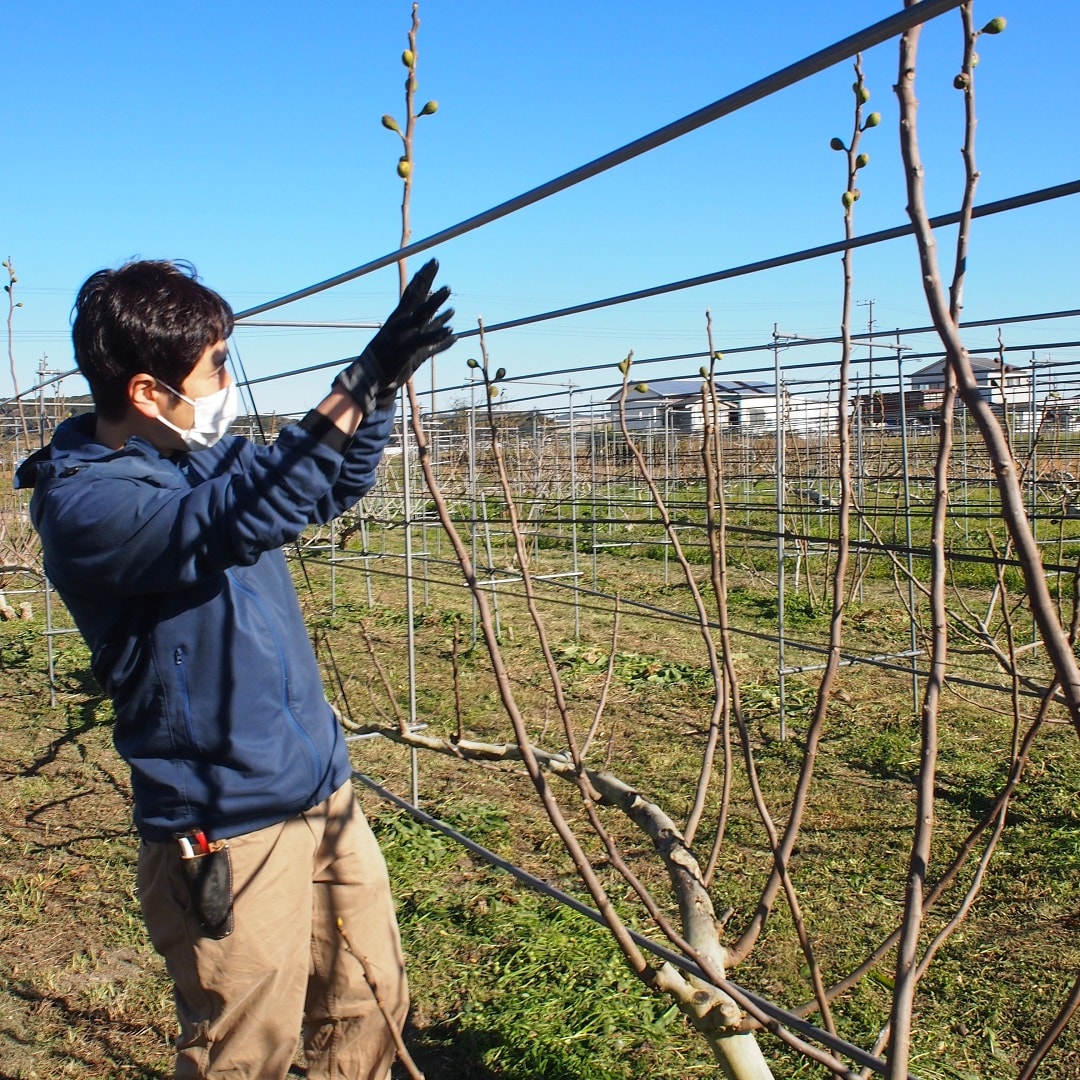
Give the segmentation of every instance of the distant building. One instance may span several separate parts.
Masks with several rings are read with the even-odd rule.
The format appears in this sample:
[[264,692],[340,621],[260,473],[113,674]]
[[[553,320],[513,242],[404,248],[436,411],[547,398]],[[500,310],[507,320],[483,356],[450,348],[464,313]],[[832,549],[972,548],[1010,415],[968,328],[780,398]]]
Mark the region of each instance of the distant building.
[[1080,396],[1065,397],[1052,391],[1041,402],[1035,422],[1046,430],[1065,432],[1074,432],[1080,430]]
[[[1002,364],[996,359],[969,357],[981,396],[999,416],[1006,416],[1013,433],[1037,430],[1041,426],[1061,431],[1080,430],[1080,399],[1063,397],[1056,389],[1053,380],[1044,375],[1037,376],[1033,368],[1019,368]],[[923,415],[936,414],[941,408],[944,384],[943,373],[945,360],[941,359],[910,376],[912,388],[922,396]],[[963,412],[965,406],[958,399],[957,412]]]
[[[625,406],[627,426],[631,431],[667,431],[687,433],[703,428],[703,418],[701,392],[702,379],[667,379],[649,382],[644,390],[638,390],[634,384],[627,389]],[[611,419],[616,425],[619,420],[620,408],[619,404],[622,394],[621,389],[608,397]]]
[[[1029,410],[1032,394],[1031,372],[1008,365],[1003,365],[996,360],[971,356],[969,360],[983,399],[995,407],[1019,406]],[[944,356],[909,376],[910,383],[913,390],[922,392],[924,409],[932,411],[940,407],[943,395],[945,361]]]
[[924,390],[905,390],[902,395],[896,391],[874,392],[871,396],[859,396],[854,403],[854,418],[866,427],[882,429],[891,434],[898,433],[903,423],[907,423],[909,430],[924,430],[934,428],[937,422],[941,395],[939,390],[929,392],[936,405],[933,409],[926,406]]
[[[626,407],[627,426],[632,431],[668,431],[674,433],[690,433],[702,430],[707,399],[702,396],[703,379],[659,379],[648,383],[643,391],[633,386],[627,390]],[[777,395],[775,386],[767,383],[732,380],[716,380],[715,393],[720,426],[728,433],[763,434],[775,432],[777,427]],[[786,430],[799,433],[818,432],[835,417],[827,401],[792,394],[781,387],[779,407],[782,420]],[[607,398],[613,422],[618,423],[620,390]]]

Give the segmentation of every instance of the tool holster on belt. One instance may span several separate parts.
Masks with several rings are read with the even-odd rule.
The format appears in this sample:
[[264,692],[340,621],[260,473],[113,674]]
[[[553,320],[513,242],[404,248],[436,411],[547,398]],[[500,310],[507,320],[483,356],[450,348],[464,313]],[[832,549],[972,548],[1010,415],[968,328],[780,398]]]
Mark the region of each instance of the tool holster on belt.
[[225,839],[209,842],[200,831],[177,838],[181,851],[181,865],[197,920],[205,933],[216,940],[226,937],[233,932],[232,866],[228,843]]

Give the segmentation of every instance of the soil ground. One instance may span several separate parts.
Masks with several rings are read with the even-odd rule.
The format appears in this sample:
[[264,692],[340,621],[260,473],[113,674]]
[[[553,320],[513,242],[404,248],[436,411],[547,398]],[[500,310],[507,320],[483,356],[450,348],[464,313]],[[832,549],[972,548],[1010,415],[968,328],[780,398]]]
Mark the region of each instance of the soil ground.
[[[36,621],[0,623],[0,1050],[0,1078],[168,1077],[173,1020],[169,986],[139,920],[133,874],[135,853],[126,770],[111,746],[111,712],[88,672],[88,653],[75,636],[58,636],[51,688],[40,611]],[[540,913],[517,887],[361,792],[392,866],[416,1003],[407,1042],[429,1080],[687,1078],[716,1072],[700,1041],[639,990],[608,943],[587,954],[587,934],[555,911]],[[1080,755],[1075,730],[1057,721],[1041,739],[977,903],[921,985],[913,1070],[925,1080],[1001,1080],[1012,1075],[1052,1018],[1080,969]],[[895,926],[902,901],[919,741],[904,678],[856,667],[842,674],[818,764],[818,781],[792,869],[827,980],[847,972]],[[625,615],[596,756],[682,817],[690,805],[708,709],[707,679],[683,622]],[[574,876],[516,765],[468,766],[423,754],[420,769],[423,805],[554,884],[575,892]],[[446,600],[435,586],[414,615],[421,669],[417,709],[429,732],[501,741],[509,736],[484,655],[468,649],[468,610]],[[392,727],[394,708],[405,708],[403,607],[379,595],[370,608],[358,583],[339,582],[336,611],[329,615],[323,599],[304,598],[323,645],[330,644],[357,712]],[[944,706],[934,865],[938,869],[983,813],[1001,782],[1013,730],[1008,713],[956,694]],[[787,688],[789,737],[778,739],[775,687],[747,637],[737,657],[757,765],[775,819],[783,820],[802,750],[800,735],[813,702],[813,682],[792,677]],[[741,774],[737,781],[714,890],[736,933],[751,914],[771,857]],[[604,684],[611,629],[610,606],[584,604],[578,640],[556,595],[554,652],[582,732]],[[521,604],[510,592],[501,597],[500,633],[535,742],[558,748],[560,719]],[[789,1007],[807,999],[805,965],[782,903],[736,979]],[[887,1016],[891,957],[836,1005],[841,1032],[868,1046]],[[650,603],[689,609],[686,592],[653,562],[611,558],[600,565],[600,581]],[[353,745],[356,767],[401,793],[410,789],[409,752],[378,738]],[[894,597],[882,595],[848,612],[848,626],[867,645],[907,627]],[[675,914],[648,844],[615,816],[606,822],[642,879]],[[1080,1039],[1074,1019],[1045,1066],[1047,1077],[1080,1079]],[[770,592],[751,577],[734,592],[744,626],[764,625]],[[820,1076],[769,1044],[777,1077]],[[803,634],[820,633],[824,621],[812,609],[792,607]],[[611,1021],[626,1040],[619,1044],[602,1017],[628,1002],[636,1012]],[[940,929],[963,895],[955,890],[927,930]],[[616,879],[594,841],[589,853],[609,885]],[[384,667],[385,680],[370,661],[368,642]],[[612,895],[629,911],[626,885]],[[541,955],[544,935],[557,940],[550,954]],[[562,1017],[563,983],[573,1000]],[[589,995],[600,994],[594,1025]],[[576,1045],[586,1057],[559,1057]]]

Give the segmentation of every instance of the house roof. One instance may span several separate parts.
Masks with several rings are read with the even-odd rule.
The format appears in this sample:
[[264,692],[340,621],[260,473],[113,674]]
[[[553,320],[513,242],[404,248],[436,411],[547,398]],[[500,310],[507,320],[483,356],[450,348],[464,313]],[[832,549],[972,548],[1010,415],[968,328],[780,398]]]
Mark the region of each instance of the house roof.
[[715,384],[718,393],[769,396],[775,396],[776,390],[774,385],[768,383],[733,380],[717,380]]
[[[647,380],[648,392],[664,399],[674,399],[697,398],[700,394],[703,382],[702,378],[678,379]],[[733,380],[716,380],[715,384],[717,393],[726,396],[775,396],[775,389],[771,384]],[[621,391],[617,391],[608,397],[607,401],[616,401],[621,395]],[[629,393],[635,393],[632,385]]]
[[[970,356],[969,359],[972,369],[977,372],[998,371],[1002,368],[999,360],[982,357]],[[908,378],[915,379],[921,376],[940,375],[943,371],[946,358],[942,357],[913,373]],[[1006,363],[1005,371],[1009,373],[1015,372],[1019,369]]]
[[703,381],[699,378],[681,379],[673,378],[670,379],[646,380],[650,390],[664,397],[682,397],[699,394]]

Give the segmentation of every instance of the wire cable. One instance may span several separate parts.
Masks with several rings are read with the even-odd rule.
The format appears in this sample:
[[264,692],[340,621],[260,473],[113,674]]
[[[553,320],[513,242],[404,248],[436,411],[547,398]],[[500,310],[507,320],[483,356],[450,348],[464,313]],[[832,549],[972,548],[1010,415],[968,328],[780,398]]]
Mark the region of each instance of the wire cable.
[[[380,797],[403,810],[416,820],[452,839],[497,868],[505,871],[534,891],[552,898],[602,926],[607,926],[602,914],[569,894],[535,876],[479,844],[441,820],[415,806],[355,769],[352,775]],[[724,980],[727,984],[772,1019],[844,1055],[863,1067],[884,1075],[887,1064],[861,1048],[810,1024],[805,1020],[729,980]],[[722,992],[726,987],[717,987],[696,963],[627,927],[636,944],[654,955]],[[918,1080],[910,1073],[907,1080]]]
[[[727,280],[913,235],[916,227],[909,223],[854,237],[673,282],[512,320],[485,326],[485,334],[498,331],[560,318]],[[1080,193],[1080,179],[977,206],[972,211],[972,217],[980,218]],[[962,219],[959,211],[933,217],[929,224],[936,229],[956,224]],[[479,334],[478,328],[458,332],[459,339]]]
[[330,289],[437,246],[552,196],[767,97],[857,54],[960,6],[965,0],[922,0],[915,4],[717,101],[522,194],[421,240],[397,249],[358,267],[289,294],[242,311],[235,318],[240,321]]

